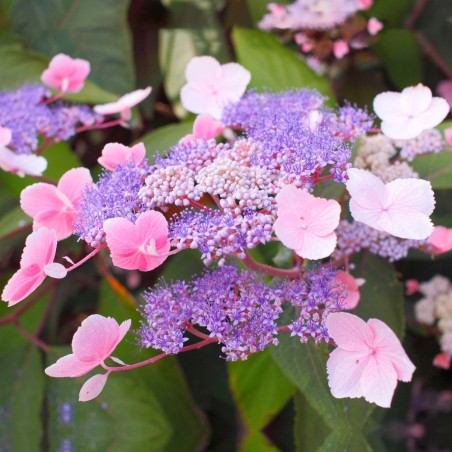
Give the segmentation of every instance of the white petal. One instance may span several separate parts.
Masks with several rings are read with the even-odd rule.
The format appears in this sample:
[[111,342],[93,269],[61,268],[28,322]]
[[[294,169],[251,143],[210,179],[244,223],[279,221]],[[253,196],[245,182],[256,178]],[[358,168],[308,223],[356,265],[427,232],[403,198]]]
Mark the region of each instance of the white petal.
[[48,276],[53,278],[60,279],[64,278],[67,274],[67,272],[66,268],[62,265],[58,263],[52,262],[54,263],[46,264],[44,267],[44,273]]
[[84,402],[92,400],[100,394],[105,386],[109,373],[105,374],[97,374],[92,377],[88,379],[82,387],[79,394],[79,401]]

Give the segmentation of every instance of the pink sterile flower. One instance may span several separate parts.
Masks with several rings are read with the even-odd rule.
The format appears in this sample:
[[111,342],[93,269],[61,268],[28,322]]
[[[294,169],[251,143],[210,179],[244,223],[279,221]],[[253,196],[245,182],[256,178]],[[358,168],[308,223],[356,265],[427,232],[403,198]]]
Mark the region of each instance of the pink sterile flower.
[[451,367],[451,357],[447,354],[443,352],[436,355],[435,356],[433,360],[433,364],[435,367],[447,370]]
[[435,203],[434,195],[429,181],[411,178],[403,179],[397,179],[385,185],[381,180],[370,172],[360,169],[352,168],[347,171],[349,179],[346,183],[347,189],[351,196],[350,203],[350,210],[354,220],[362,222],[375,229],[387,232],[397,237],[418,240],[426,239],[433,232],[433,226],[429,216],[433,211]]
[[214,119],[210,115],[202,114],[197,116],[193,124],[193,132],[181,138],[179,142],[186,142],[193,139],[200,139],[207,140],[215,138],[223,132],[224,128],[223,124],[221,122]]
[[441,226],[435,226],[433,231],[428,238],[428,242],[432,249],[433,254],[441,254],[452,250],[452,229]]
[[[131,325],[131,320],[126,320],[119,325],[115,319],[95,314],[85,319],[74,335],[72,341],[72,353],[61,358],[54,364],[46,368],[45,372],[48,376],[55,377],[78,377],[86,374],[99,365],[103,364],[106,359],[110,357],[114,359],[111,355],[119,343],[124,337]],[[101,391],[105,385],[108,373],[105,375],[97,375],[89,379],[82,388],[80,392],[80,400],[83,401],[89,400],[97,396]]]
[[445,129],[444,132],[445,138],[448,145],[452,146],[452,127]]
[[83,59],[74,59],[67,55],[63,54],[58,54],[52,58],[47,69],[43,73],[40,80],[46,85],[58,90],[63,93],[74,93],[78,92],[83,88],[85,80],[90,72],[90,63]]
[[4,170],[20,176],[20,177],[24,177],[24,175],[41,176],[47,167],[47,162],[45,158],[40,156],[24,154],[17,154],[6,147],[11,142],[12,136],[11,129],[0,126],[0,167]]
[[4,289],[2,295],[2,300],[8,302],[8,306],[12,306],[24,299],[36,289],[44,280],[46,276],[60,279],[65,277],[67,272],[64,266],[54,262],[56,250],[57,242],[56,234],[54,230],[43,227],[28,236],[26,240],[25,246],[21,257],[20,268],[10,279]]
[[407,382],[411,380],[415,367],[406,354],[399,340],[392,330],[383,322],[377,319],[370,319],[366,322],[354,315],[346,313],[332,313],[327,317],[326,324],[329,336],[337,343],[337,348],[331,353],[327,363],[328,381],[332,395],[337,398],[347,397],[351,398],[364,397],[367,401],[386,408],[390,406],[391,402],[398,380]]
[[349,53],[349,47],[346,41],[342,40],[338,40],[333,43],[333,52],[334,56],[338,59],[342,59],[345,55]]
[[131,109],[138,104],[148,97],[152,90],[151,86],[144,89],[139,89],[132,92],[124,95],[114,102],[94,106],[94,111],[99,114],[105,115],[110,114],[115,114],[120,113],[121,118],[125,121],[129,120],[131,117]]
[[406,294],[409,296],[415,294],[417,291],[418,293],[419,285],[419,281],[415,279],[410,279],[405,281],[405,286]]
[[118,165],[125,165],[128,161],[132,161],[136,166],[146,157],[146,150],[143,143],[139,143],[131,147],[125,146],[119,143],[107,143],[103,149],[101,157],[98,160],[99,164],[113,172]]
[[365,281],[361,278],[356,279],[349,273],[344,271],[340,271],[336,273],[336,280],[343,284],[346,288],[348,294],[342,304],[342,309],[354,309],[358,305],[360,298],[360,293],[359,288]]
[[135,224],[124,218],[115,218],[106,220],[103,226],[106,236],[106,241],[111,253],[111,257],[114,265],[120,268],[131,270],[149,271],[159,266],[167,259],[170,246],[168,238],[168,224],[163,214],[156,211],[147,211],[140,215]]
[[374,100],[373,105],[374,110],[378,117],[382,119],[381,128],[383,133],[390,138],[395,139],[410,139],[419,135],[422,131],[430,129],[438,125],[446,117],[449,112],[449,105],[445,99],[437,97],[432,97],[431,89],[419,83],[417,86],[405,88],[401,93],[395,92],[385,92],[377,95]]
[[367,29],[369,33],[369,34],[373,36],[377,34],[383,29],[383,25],[377,18],[373,17],[371,17],[368,22],[367,25]]
[[92,179],[88,169],[84,168],[77,168],[67,171],[60,179],[57,186],[46,183],[38,183],[28,186],[22,191],[20,201],[21,207],[27,214],[33,218],[33,227],[35,230],[43,226],[54,229],[58,240],[61,240],[70,236],[73,232],[73,224],[81,199],[83,190],[87,184],[92,183]]
[[292,185],[287,185],[281,189],[276,198],[278,209],[277,219],[274,224],[274,228],[276,235],[284,245],[293,250],[301,257],[309,259],[321,259],[327,257],[333,252],[336,245],[336,235],[333,230],[339,225],[340,211],[340,205],[334,200],[329,200],[315,197]]
[[238,101],[244,93],[251,78],[250,72],[240,65],[236,63],[230,63],[222,65],[214,58],[209,56],[202,56],[200,57],[194,57],[188,64],[185,72],[187,83],[182,87],[180,95],[182,104],[187,110],[197,114],[208,114],[217,119],[221,118],[223,108],[227,103]]

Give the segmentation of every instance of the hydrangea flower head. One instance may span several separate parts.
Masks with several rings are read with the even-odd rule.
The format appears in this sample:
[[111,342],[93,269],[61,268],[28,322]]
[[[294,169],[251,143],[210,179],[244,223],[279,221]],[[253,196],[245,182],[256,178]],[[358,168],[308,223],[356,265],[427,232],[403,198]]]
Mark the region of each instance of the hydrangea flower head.
[[83,88],[85,79],[86,79],[90,71],[90,63],[83,59],[74,59],[67,55],[60,53],[62,54],[55,55],[50,62],[48,68],[42,73],[41,80],[45,85],[58,90],[63,93],[74,93],[78,92]]
[[381,128],[384,134],[390,138],[395,139],[410,139],[415,137],[425,130],[433,128],[443,121],[450,109],[449,105],[445,99],[438,97],[432,97],[432,93],[430,89],[422,84],[416,86],[404,88],[401,93],[395,92],[386,92],[378,94],[375,98],[373,104],[374,110],[378,117],[382,119]]
[[421,240],[426,238],[433,232],[433,226],[429,216],[433,211],[435,203],[433,191],[430,182],[418,179],[397,179],[385,185],[381,180],[370,172],[360,169],[352,168],[347,171],[349,179],[345,184],[351,196],[350,203],[350,210],[354,219],[380,231],[384,231],[401,238]]
[[334,397],[339,398],[347,397],[352,398],[363,397],[369,402],[386,408],[390,407],[391,402],[398,380],[407,382],[411,380],[415,367],[406,354],[399,340],[392,330],[383,322],[377,319],[369,319],[367,323],[355,315],[344,313],[331,313],[326,320],[326,324],[330,337],[337,343],[337,348],[331,353],[327,363],[328,380],[331,391]]
[[293,249],[299,256],[309,259],[321,259],[330,255],[334,250],[336,243],[336,235],[333,230],[339,225],[340,213],[340,206],[337,201],[318,198],[292,185],[287,185],[275,196],[278,204],[278,217],[274,225],[276,235],[286,247]]
[[33,218],[33,227],[35,230],[43,226],[54,229],[58,240],[62,240],[70,236],[74,230],[73,225],[80,202],[83,190],[88,184],[92,183],[92,179],[88,169],[84,168],[77,168],[68,171],[61,177],[56,188],[54,185],[46,183],[39,183],[28,186],[21,192],[21,207],[27,214]]
[[200,57],[194,57],[188,64],[185,72],[187,83],[182,87],[180,95],[183,106],[189,111],[199,114],[208,114],[216,119],[220,119],[225,105],[230,102],[235,102],[239,100],[244,93],[251,78],[250,72],[237,63],[229,63],[222,65],[214,58],[209,56],[202,56]]
[[54,230],[43,227],[28,236],[26,240],[25,247],[21,257],[20,268],[10,279],[4,289],[2,295],[2,300],[8,302],[8,306],[12,306],[24,299],[36,289],[44,280],[48,276],[55,278],[64,278],[66,275],[66,269],[60,264],[54,262],[57,243],[57,238]]

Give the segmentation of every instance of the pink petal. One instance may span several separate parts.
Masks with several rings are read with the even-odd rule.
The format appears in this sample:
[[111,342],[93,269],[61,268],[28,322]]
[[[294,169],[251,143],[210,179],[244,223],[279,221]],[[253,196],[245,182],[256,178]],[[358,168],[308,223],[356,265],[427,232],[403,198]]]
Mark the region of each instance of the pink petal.
[[234,102],[239,100],[245,92],[248,85],[251,79],[251,73],[238,63],[228,63],[221,66],[222,70],[222,79],[219,87],[223,99],[227,102]]
[[46,264],[44,267],[44,273],[48,276],[53,278],[60,279],[64,278],[67,274],[67,272],[66,268],[62,265],[58,263],[52,262],[54,263]]
[[326,325],[329,335],[341,349],[352,352],[368,352],[374,340],[374,332],[366,323],[366,322],[357,316],[352,314],[341,312],[329,314],[326,320]]
[[168,228],[166,218],[159,212],[153,211],[149,211],[140,215],[135,225],[128,220],[121,218],[110,219],[105,222],[103,228],[106,234],[106,239],[114,265],[125,269],[132,270],[137,269],[141,271],[149,271],[155,268],[165,261],[170,247],[168,239]]
[[304,207],[304,201],[310,197],[304,197],[303,192],[306,196],[307,193],[293,185],[286,185],[279,191],[275,198],[277,202],[278,206],[278,216],[288,213],[297,213],[303,211]]
[[378,360],[382,356],[388,359],[390,359],[397,375],[397,379],[404,381],[411,381],[412,375],[415,369],[414,365],[408,357],[395,333],[383,322],[377,319],[368,319],[368,325],[372,330],[374,332],[375,338],[373,346],[376,350]]
[[121,330],[115,319],[95,314],[85,319],[74,335],[72,342],[72,346],[73,352],[78,359],[85,362],[95,362],[98,364],[102,362],[111,354],[130,327],[130,321],[126,322]]
[[99,164],[113,172],[118,165],[125,165],[128,161],[132,161],[137,166],[144,158],[146,154],[146,150],[143,143],[139,143],[131,147],[125,146],[119,143],[109,143],[102,149],[102,156],[98,160]]
[[310,230],[306,230],[304,234],[304,239],[303,243],[301,247],[295,249],[295,252],[300,256],[307,259],[314,260],[326,258],[332,254],[336,246],[337,240],[336,234],[334,233],[322,236],[318,236],[314,234],[312,234]]
[[84,402],[89,401],[97,397],[102,391],[105,386],[109,373],[105,374],[97,374],[92,377],[88,379],[82,387],[79,394],[79,401]]
[[0,147],[4,147],[8,145],[11,141],[12,137],[12,134],[11,129],[5,127],[1,127],[0,125]]
[[451,364],[451,357],[447,354],[443,352],[443,353],[436,354],[433,360],[433,364],[435,367],[447,370],[450,368]]
[[8,302],[8,306],[12,306],[26,298],[29,295],[38,287],[39,287],[44,280],[46,276],[36,264],[35,266],[24,269],[20,269],[12,276],[3,290],[2,295],[2,300]]
[[104,115],[120,113],[127,112],[133,107],[149,96],[152,90],[152,87],[146,87],[148,88],[136,90],[130,93],[124,95],[114,102],[94,106],[94,112]]
[[446,141],[449,146],[452,146],[452,127],[448,127],[450,128],[445,129],[444,133]]
[[339,224],[341,208],[338,202],[334,200],[328,200],[323,198],[319,198],[309,195],[311,198],[311,202],[306,204],[305,210],[307,211],[306,215],[307,221],[307,229],[313,234],[320,236],[331,234],[338,225]]
[[383,29],[383,25],[377,18],[373,17],[371,17],[368,22],[367,27],[369,34],[373,36],[377,34]]
[[25,268],[36,264],[42,270],[45,265],[53,262],[56,253],[57,241],[55,231],[44,227],[42,227],[28,236],[26,240],[24,249],[21,258],[21,268]]
[[301,226],[301,221],[298,215],[291,213],[286,213],[278,217],[273,225],[275,233],[279,240],[287,247],[294,250],[297,249],[301,249],[303,246],[305,235],[305,230]]
[[391,403],[394,392],[397,385],[397,376],[393,366],[393,362],[385,356],[377,356],[371,355],[362,373],[360,381],[364,398],[369,402],[385,408],[389,408]]
[[0,147],[0,168],[11,173],[16,174],[21,177],[24,177],[24,175],[41,176],[47,167],[47,162],[45,158],[41,156],[22,154],[17,154],[4,147]]
[[360,298],[360,293],[358,284],[354,277],[348,273],[344,271],[340,271],[335,275],[336,280],[343,284],[346,288],[348,294],[342,304],[342,308],[349,310],[354,309],[358,305]]
[[338,59],[342,59],[345,55],[349,53],[350,50],[348,45],[346,41],[342,40],[338,40],[333,43],[333,52],[334,56]]
[[354,352],[344,350],[337,348],[331,353],[327,362],[328,383],[333,396],[337,398],[342,398],[346,397],[355,398],[364,396],[361,387],[361,381],[363,372],[368,360],[368,353]]
[[222,71],[220,63],[214,58],[209,56],[201,56],[192,58],[186,66],[185,75],[187,82],[208,83],[218,83],[221,79],[222,75]]
[[65,377],[78,377],[83,375],[89,372],[97,366],[98,362],[81,361],[73,354],[69,354],[57,360],[57,362],[50,366],[45,369],[46,374],[51,377],[56,377],[60,378]]
[[93,182],[91,175],[88,169],[84,168],[76,168],[68,171],[62,175],[59,181],[57,186],[58,190],[66,196],[70,201],[75,210],[77,209],[81,200],[83,191],[85,187]]
[[208,114],[216,119],[220,119],[222,111],[221,106],[219,105],[217,97],[213,96],[211,91],[208,87],[197,85],[194,83],[188,83],[181,88],[180,94],[181,102],[185,109],[196,114]]
[[193,127],[193,137],[208,140],[214,138],[221,134],[224,128],[221,122],[214,120],[210,115],[202,114],[198,115],[194,122]]
[[435,254],[439,254],[447,252],[452,250],[452,229],[441,226],[435,226],[433,231],[428,238],[428,242],[433,248]]

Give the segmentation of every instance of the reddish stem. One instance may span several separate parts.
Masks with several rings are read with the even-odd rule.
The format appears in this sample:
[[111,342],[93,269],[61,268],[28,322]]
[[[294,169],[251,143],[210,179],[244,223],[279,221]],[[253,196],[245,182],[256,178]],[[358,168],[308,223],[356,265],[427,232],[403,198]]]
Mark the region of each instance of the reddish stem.
[[106,248],[106,245],[103,245],[97,248],[96,248],[92,251],[86,256],[78,262],[67,268],[67,272],[69,272],[75,269],[93,257],[100,251],[105,248]]
[[253,270],[277,277],[295,279],[299,277],[302,272],[302,268],[296,267],[289,269],[283,269],[274,267],[264,264],[258,262],[252,259],[248,253],[246,258],[240,260],[244,265]]
[[36,346],[45,352],[49,352],[49,346],[45,343],[30,333],[17,321],[16,320],[15,325],[18,331],[28,340]]
[[124,124],[124,121],[121,119],[117,119],[108,122],[102,123],[97,123],[91,126],[86,125],[81,127],[77,128],[75,132],[78,133],[90,130],[95,130],[102,129]]
[[448,65],[441,55],[439,54],[435,48],[421,32],[417,32],[416,36],[420,45],[426,56],[430,58],[439,68],[446,76],[448,79],[452,79],[452,69]]

